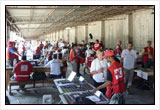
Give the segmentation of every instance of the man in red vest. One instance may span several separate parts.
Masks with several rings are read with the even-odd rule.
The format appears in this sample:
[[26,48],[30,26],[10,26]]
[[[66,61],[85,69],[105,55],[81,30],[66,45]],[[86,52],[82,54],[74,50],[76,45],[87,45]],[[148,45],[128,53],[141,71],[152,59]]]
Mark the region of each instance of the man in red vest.
[[114,51],[112,50],[108,50],[105,54],[104,58],[105,57],[107,57],[107,62],[112,64],[110,66],[109,68],[108,66],[107,73],[107,81],[103,84],[93,90],[93,92],[96,92],[98,90],[106,87],[107,89],[106,96],[109,100],[110,99],[109,105],[110,104],[124,104],[123,92],[125,91],[124,76],[123,68],[120,63],[115,60],[114,55]]
[[143,49],[142,52],[142,59],[144,66],[144,68],[150,68],[152,66],[154,59],[154,50],[151,46],[151,41],[148,41],[148,46]]
[[115,55],[120,56],[122,52],[122,48],[121,47],[122,41],[119,41],[117,44],[115,51]]
[[101,44],[100,44],[98,39],[97,39],[95,44],[94,45],[94,50],[95,52],[99,49],[101,48]]
[[[26,61],[26,56],[22,56],[22,61],[18,63],[17,63],[12,72],[14,74],[15,73],[16,74],[15,79],[15,81],[21,81],[19,82],[23,81],[27,81],[30,80],[30,76],[31,72],[33,69],[32,64],[31,66],[30,62]],[[25,85],[22,85],[21,87],[20,85],[20,89],[24,90]]]

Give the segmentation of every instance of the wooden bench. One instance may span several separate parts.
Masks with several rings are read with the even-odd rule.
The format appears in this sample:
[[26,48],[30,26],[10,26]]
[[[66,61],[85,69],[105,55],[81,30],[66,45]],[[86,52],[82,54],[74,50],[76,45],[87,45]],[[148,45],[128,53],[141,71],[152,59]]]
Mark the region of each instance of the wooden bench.
[[[44,80],[34,81],[32,80],[20,82],[16,81],[9,81],[9,94],[12,95],[11,90],[12,92],[11,88],[12,86],[16,86],[30,84],[35,84],[33,83],[37,84],[42,83],[42,84],[47,83],[53,83],[53,79],[48,79]],[[16,90],[20,90],[18,89],[13,89]],[[33,87],[35,86],[31,87],[31,88],[35,88]],[[29,89],[27,88],[26,88],[24,89]],[[43,86],[44,88],[44,85]]]

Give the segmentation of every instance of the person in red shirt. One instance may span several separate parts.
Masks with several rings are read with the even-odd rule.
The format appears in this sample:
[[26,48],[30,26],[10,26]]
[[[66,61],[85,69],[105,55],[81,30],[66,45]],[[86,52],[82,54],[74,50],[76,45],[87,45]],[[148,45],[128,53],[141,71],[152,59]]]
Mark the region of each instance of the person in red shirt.
[[97,39],[95,44],[94,45],[94,51],[96,51],[101,48],[101,44],[100,44],[98,39]]
[[115,55],[120,56],[122,52],[122,48],[121,47],[122,41],[119,41],[117,44],[115,51]]
[[91,54],[87,59],[87,65],[89,69],[90,69],[92,61],[96,58],[94,55],[93,51],[92,53],[89,54]]
[[34,55],[35,59],[39,59],[41,55],[41,51],[39,47],[38,46],[35,52],[35,57]]
[[26,55],[25,54],[26,49],[24,45],[23,44],[22,51],[22,56]]
[[[22,61],[16,64],[16,65],[13,69],[12,73],[14,74],[14,72],[16,76],[14,80],[19,82],[23,81],[27,81],[30,80],[30,76],[31,72],[33,69],[32,64],[31,66],[30,62],[26,61],[26,56],[22,56]],[[25,85],[21,85],[23,86],[20,86],[20,89],[24,90]]]
[[148,46],[143,49],[142,52],[142,59],[144,67],[145,68],[150,68],[152,66],[154,59],[154,50],[151,46],[151,41],[146,42],[148,43]]
[[115,60],[114,53],[114,51],[112,50],[108,50],[105,54],[104,58],[105,57],[107,57],[107,62],[112,64],[108,67],[107,72],[107,81],[103,84],[93,90],[93,92],[96,92],[98,90],[106,87],[107,88],[106,97],[111,100],[110,101],[109,104],[124,104],[124,99],[123,92],[125,92],[124,76],[123,68],[121,64]]

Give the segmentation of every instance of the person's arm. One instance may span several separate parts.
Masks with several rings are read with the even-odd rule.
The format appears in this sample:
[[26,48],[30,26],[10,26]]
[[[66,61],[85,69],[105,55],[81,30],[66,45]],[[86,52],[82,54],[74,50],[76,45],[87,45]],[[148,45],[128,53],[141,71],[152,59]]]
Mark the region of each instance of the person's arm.
[[106,82],[93,90],[93,93],[97,92],[96,91],[106,87],[110,85],[111,85],[111,81],[106,81]]
[[52,61],[50,61],[44,66],[49,68],[50,66],[50,62]]
[[120,60],[120,64],[123,65],[123,61],[124,55],[123,56],[124,52],[125,51],[122,51]]

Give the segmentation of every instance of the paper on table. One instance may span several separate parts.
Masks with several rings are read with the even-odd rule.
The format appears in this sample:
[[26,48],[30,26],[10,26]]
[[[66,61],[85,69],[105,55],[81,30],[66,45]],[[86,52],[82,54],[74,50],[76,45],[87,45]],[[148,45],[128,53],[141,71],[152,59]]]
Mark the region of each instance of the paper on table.
[[76,75],[76,74],[77,73],[72,71],[68,78],[69,81],[72,82]]
[[97,90],[94,94],[99,97],[101,96],[102,92],[98,91]]
[[148,80],[148,74],[147,73],[140,70],[137,71],[137,76],[138,76],[146,80]]
[[148,80],[148,74],[146,72],[142,72],[143,76],[143,79]]
[[94,102],[99,102],[100,100],[98,97],[94,96],[89,96],[85,97],[93,101]]

